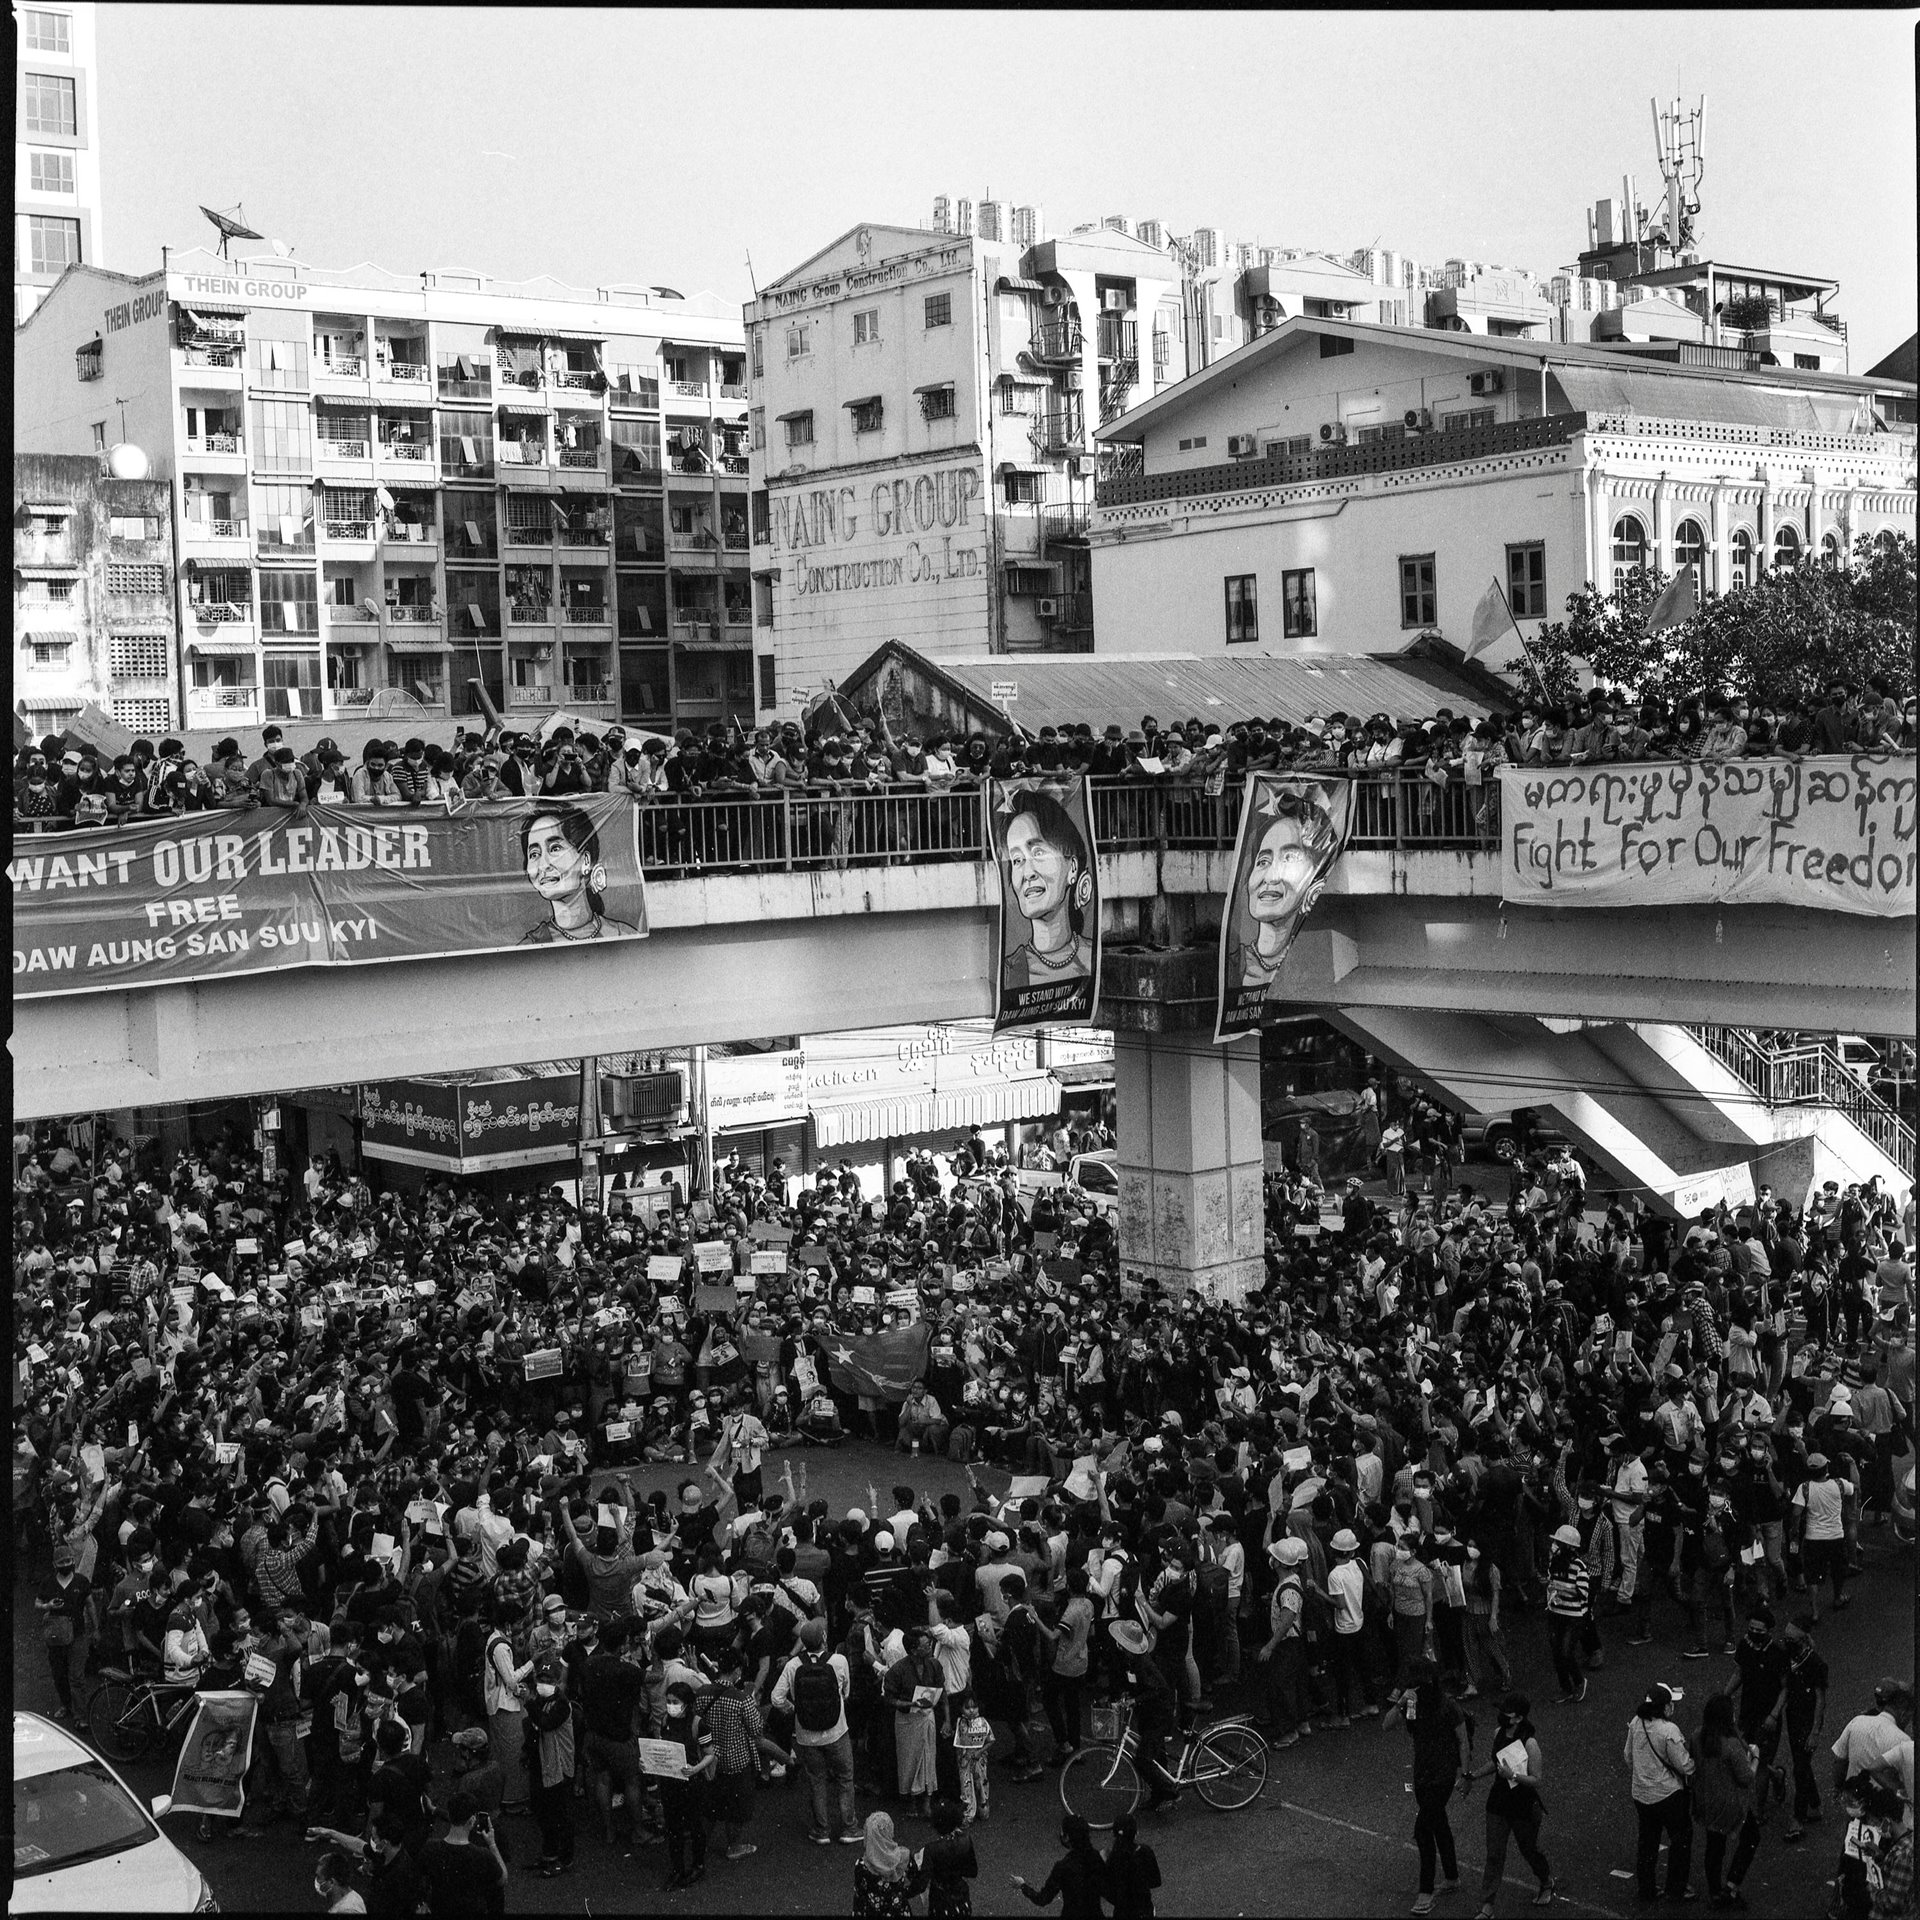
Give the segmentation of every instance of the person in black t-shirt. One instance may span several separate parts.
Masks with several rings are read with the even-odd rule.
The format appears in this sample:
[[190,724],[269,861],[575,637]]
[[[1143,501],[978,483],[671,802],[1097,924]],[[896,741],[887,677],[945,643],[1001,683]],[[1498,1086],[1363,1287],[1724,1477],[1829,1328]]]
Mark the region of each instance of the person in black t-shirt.
[[449,1828],[444,1838],[428,1842],[419,1861],[430,1913],[440,1915],[504,1914],[507,1873],[495,1844],[491,1819],[481,1813],[472,1795],[457,1789],[448,1802]]

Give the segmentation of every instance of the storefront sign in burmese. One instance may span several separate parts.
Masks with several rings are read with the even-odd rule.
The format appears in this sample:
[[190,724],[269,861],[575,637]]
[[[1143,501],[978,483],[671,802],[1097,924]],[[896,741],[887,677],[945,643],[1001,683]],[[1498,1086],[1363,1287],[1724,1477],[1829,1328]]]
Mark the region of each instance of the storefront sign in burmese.
[[1587,907],[1723,904],[1800,906],[1880,917],[1915,914],[1915,761],[1911,756],[1859,755],[1501,770],[1504,902]]

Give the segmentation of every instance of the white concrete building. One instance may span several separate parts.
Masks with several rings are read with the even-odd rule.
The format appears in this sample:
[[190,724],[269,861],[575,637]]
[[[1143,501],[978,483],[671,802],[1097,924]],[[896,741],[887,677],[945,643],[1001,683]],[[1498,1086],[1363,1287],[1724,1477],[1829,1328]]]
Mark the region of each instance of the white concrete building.
[[[1562,615],[1567,598],[1588,581],[1609,585],[1630,566],[1697,566],[1710,593],[1805,550],[1847,550],[1858,535],[1915,529],[1913,385],[1791,370],[1725,371],[1710,347],[1640,352],[1300,319],[1280,327],[1099,430],[1102,446],[1139,448],[1140,471],[1101,482],[1091,538],[1100,653],[1249,651],[1353,654],[1391,651],[1431,632],[1464,649],[1482,595],[1497,581],[1523,628]],[[1520,650],[1511,638],[1483,658],[1496,669],[1515,665]]]
[[16,10],[16,221],[14,325],[26,319],[70,264],[98,263],[102,257],[100,149],[97,104],[97,55],[94,0],[58,0]]
[[577,290],[550,279],[505,284],[468,270],[329,269],[278,257],[230,260],[190,248],[141,278],[72,266],[14,338],[15,445],[39,453],[87,453],[125,439],[142,448],[173,496],[180,726],[240,729],[266,719],[314,722],[480,713],[475,684],[504,717],[531,725],[561,706],[591,721],[704,724],[753,714],[756,683],[748,560],[745,353],[736,310],[716,296],[617,285]]
[[775,657],[774,685],[760,687],[763,710],[787,710],[895,637],[929,654],[1088,650],[1093,642],[1085,542],[1094,470],[1093,429],[1172,378],[1178,323],[1178,275],[1166,254],[1111,228],[1024,244],[913,228],[861,225],[767,287],[747,306],[755,595],[760,651]]

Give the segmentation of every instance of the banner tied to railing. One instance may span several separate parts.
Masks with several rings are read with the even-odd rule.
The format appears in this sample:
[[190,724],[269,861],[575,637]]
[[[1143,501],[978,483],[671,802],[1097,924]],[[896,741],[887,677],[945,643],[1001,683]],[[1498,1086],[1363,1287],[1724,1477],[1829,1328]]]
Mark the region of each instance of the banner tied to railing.
[[995,1030],[1092,1023],[1098,998],[1101,935],[1098,860],[1087,780],[1078,777],[990,783],[992,840],[1000,887],[999,943],[995,1001]]
[[1915,911],[1915,761],[1911,756],[1859,755],[1501,770],[1504,902],[1582,907],[1727,904],[1789,905],[1880,917],[1911,916]]
[[15,999],[230,978],[297,967],[353,965],[644,937],[648,921],[633,807],[623,796],[585,795],[569,798],[460,803],[452,809],[366,810],[324,806],[201,814],[17,841],[9,866],[14,915]]
[[1345,847],[1351,823],[1354,782],[1339,776],[1249,773],[1219,943],[1219,991],[1214,1040],[1219,1044],[1257,1032],[1275,982],[1300,927],[1320,895],[1328,872]]

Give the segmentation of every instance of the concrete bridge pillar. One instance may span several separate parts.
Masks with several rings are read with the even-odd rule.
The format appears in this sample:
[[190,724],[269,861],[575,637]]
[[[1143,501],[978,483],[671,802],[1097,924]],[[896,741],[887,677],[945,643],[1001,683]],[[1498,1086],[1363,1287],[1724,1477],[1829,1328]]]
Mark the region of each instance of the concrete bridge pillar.
[[1123,1277],[1158,1280],[1170,1293],[1196,1289],[1211,1298],[1238,1301],[1264,1281],[1264,1213],[1259,1037],[1217,1047],[1202,1031],[1141,1032],[1121,1030],[1115,1035],[1115,1083],[1119,1118],[1120,1250]]

